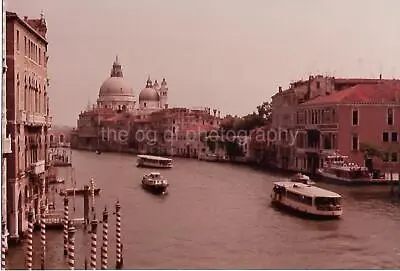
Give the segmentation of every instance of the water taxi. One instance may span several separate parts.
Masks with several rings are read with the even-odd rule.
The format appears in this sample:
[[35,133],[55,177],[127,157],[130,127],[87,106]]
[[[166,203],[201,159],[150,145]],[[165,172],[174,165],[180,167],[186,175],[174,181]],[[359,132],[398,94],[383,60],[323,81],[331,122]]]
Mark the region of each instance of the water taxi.
[[173,167],[172,163],[172,159],[168,158],[155,156],[147,155],[137,155],[137,167],[141,167],[158,168],[171,168]]
[[354,163],[347,161],[348,157],[343,155],[336,154],[325,157],[323,161],[323,167],[317,170],[317,175],[323,180],[330,183],[341,184],[349,184],[353,185],[362,184],[374,184],[372,176],[373,175],[369,172],[368,168],[360,166]]
[[273,204],[279,207],[283,207],[301,214],[316,218],[338,218],[342,215],[341,196],[337,193],[314,186],[295,182],[275,182],[271,196]]
[[315,185],[316,183],[309,178],[309,176],[299,173],[296,174],[290,178],[290,181],[295,182],[299,182],[305,184],[311,185]]
[[142,183],[142,187],[145,189],[157,194],[163,194],[167,193],[167,189],[169,185],[167,181],[162,177],[160,173],[156,172],[151,172],[153,173],[146,174],[143,176]]

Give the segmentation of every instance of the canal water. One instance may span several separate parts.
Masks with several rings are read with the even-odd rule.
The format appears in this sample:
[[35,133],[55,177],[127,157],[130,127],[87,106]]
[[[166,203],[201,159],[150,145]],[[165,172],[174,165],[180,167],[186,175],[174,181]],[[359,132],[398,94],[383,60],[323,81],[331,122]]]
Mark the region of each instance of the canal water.
[[[115,210],[115,202],[119,199],[122,209],[122,236],[124,255],[124,269],[229,269],[255,268],[270,269],[305,269],[400,268],[400,202],[392,200],[389,195],[389,187],[345,187],[323,184],[319,185],[342,194],[344,198],[344,217],[335,221],[311,221],[278,211],[269,206],[272,183],[282,177],[241,165],[221,164],[175,158],[173,169],[160,171],[170,181],[170,193],[165,196],[155,196],[144,191],[140,186],[141,176],[150,170],[135,167],[136,158],[131,155],[104,153],[100,155],[89,152],[73,151],[73,160],[77,183],[79,187],[88,183],[90,177],[94,178],[97,186],[102,189],[100,196],[96,198],[96,212],[99,220],[106,205],[110,213]],[[46,258],[46,269],[68,268],[63,253],[63,231],[49,231],[47,236],[48,250]],[[76,269],[83,269],[85,256],[89,254],[89,237],[82,228],[76,234]],[[24,269],[24,250],[21,246],[9,249],[8,260],[9,269]],[[115,269],[115,215],[109,214],[109,269]],[[83,198],[77,196],[70,204],[70,214],[75,217],[82,217]],[[33,267],[40,268],[39,232],[35,232],[34,251],[36,258]],[[98,262],[100,262],[100,252],[102,224],[98,228]],[[62,202],[58,201],[56,208],[63,209]]]

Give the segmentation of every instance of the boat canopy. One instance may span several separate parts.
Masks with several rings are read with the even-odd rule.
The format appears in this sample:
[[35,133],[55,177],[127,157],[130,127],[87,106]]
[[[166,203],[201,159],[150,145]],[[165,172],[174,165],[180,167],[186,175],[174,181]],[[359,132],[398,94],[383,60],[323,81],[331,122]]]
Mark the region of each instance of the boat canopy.
[[137,155],[138,158],[143,159],[153,160],[162,161],[167,161],[171,162],[172,160],[173,159],[163,157],[148,155]]
[[324,189],[314,186],[301,183],[287,182],[275,182],[274,185],[276,186],[283,187],[288,191],[306,196],[319,197],[338,198],[342,198],[340,197],[342,196],[337,193]]

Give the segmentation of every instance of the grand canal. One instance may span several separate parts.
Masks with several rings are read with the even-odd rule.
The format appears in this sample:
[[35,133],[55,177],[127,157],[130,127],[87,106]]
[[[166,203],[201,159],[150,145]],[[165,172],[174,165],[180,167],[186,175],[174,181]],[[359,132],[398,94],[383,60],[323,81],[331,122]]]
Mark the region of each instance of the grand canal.
[[[124,269],[243,268],[287,269],[291,268],[300,269],[313,268],[317,269],[354,268],[400,268],[400,202],[392,202],[388,194],[389,187],[352,188],[320,184],[325,187],[340,193],[344,196],[344,218],[336,221],[310,221],[277,211],[269,206],[269,196],[273,182],[281,177],[244,166],[208,163],[195,160],[175,159],[175,168],[161,172],[170,182],[170,194],[161,198],[145,192],[140,186],[141,176],[149,170],[135,168],[135,156],[105,153],[100,155],[88,152],[73,151],[73,160],[78,187],[88,182],[90,177],[94,178],[98,187],[103,188],[100,197],[96,198],[96,211],[99,219],[105,206],[113,212],[116,199],[120,200],[122,208],[122,240],[124,244]],[[63,232],[49,231],[47,236],[48,248],[46,268],[51,269],[67,268],[63,254]],[[76,237],[76,269],[83,269],[85,256],[89,251],[89,247],[83,245],[90,239],[80,230]],[[24,269],[23,246],[9,249],[8,260],[9,269]],[[109,246],[109,269],[115,268],[115,216],[110,215]],[[69,204],[74,217],[82,217],[82,198],[77,197]],[[39,268],[39,232],[35,232],[34,242],[36,257],[34,267]],[[98,253],[101,245],[101,225],[98,231]],[[58,202],[57,209],[63,209],[62,204]]]

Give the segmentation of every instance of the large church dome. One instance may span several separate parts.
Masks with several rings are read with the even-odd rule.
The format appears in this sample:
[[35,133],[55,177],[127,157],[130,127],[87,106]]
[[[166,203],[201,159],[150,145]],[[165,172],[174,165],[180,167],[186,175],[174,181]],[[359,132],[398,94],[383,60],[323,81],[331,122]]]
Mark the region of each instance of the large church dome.
[[99,92],[98,105],[101,107],[112,108],[116,109],[125,108],[129,110],[133,109],[134,99],[133,90],[125,81],[123,77],[121,65],[118,60],[118,57],[115,58],[111,72],[110,77],[104,81],[100,88]]

